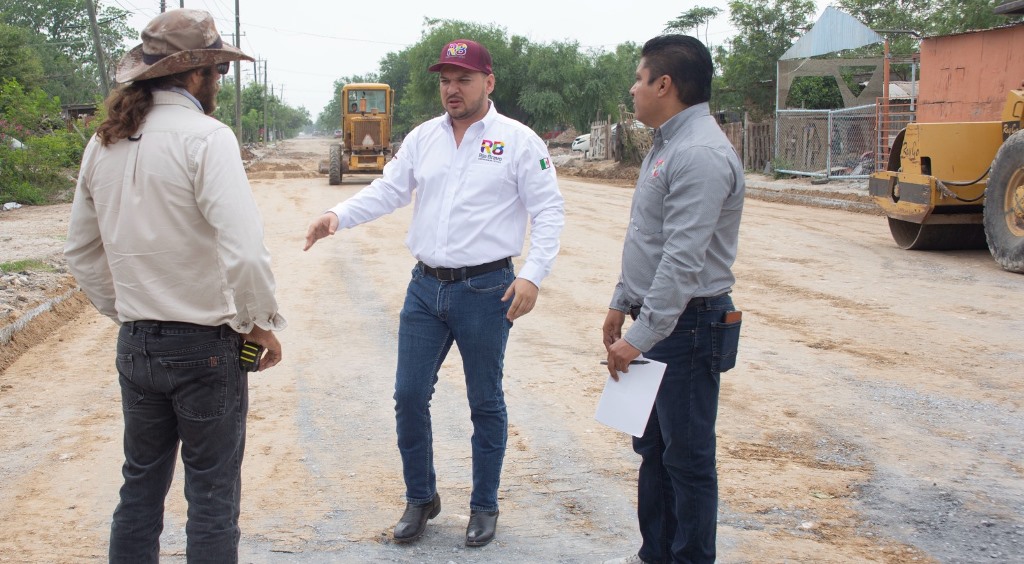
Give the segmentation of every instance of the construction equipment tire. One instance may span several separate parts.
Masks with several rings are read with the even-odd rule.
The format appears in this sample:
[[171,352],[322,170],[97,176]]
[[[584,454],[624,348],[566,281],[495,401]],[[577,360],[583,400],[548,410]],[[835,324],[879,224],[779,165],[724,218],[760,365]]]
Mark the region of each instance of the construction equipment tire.
[[340,185],[342,181],[342,147],[338,144],[334,144],[330,146],[329,168],[329,185]]
[[1018,131],[1009,137],[1003,144],[997,153],[993,163],[985,194],[984,211],[984,225],[989,250],[997,262],[1006,270],[1013,272],[1024,273],[1024,131]]

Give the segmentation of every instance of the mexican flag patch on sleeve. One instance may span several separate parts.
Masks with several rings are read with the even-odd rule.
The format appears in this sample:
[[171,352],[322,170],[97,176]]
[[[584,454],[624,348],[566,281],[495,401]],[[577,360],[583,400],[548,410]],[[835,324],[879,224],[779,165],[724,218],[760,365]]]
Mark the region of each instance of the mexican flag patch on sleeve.
[[549,168],[551,168],[551,163],[549,158],[543,158],[541,159],[540,160],[540,168],[541,170],[545,170]]

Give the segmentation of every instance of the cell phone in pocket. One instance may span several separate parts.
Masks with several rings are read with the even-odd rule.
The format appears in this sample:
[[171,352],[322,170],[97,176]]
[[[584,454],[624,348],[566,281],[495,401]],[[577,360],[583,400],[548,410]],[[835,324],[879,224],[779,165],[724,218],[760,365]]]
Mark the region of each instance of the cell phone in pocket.
[[259,367],[259,363],[263,353],[264,348],[260,345],[247,341],[243,341],[239,355],[239,359],[242,370],[251,371],[257,371]]

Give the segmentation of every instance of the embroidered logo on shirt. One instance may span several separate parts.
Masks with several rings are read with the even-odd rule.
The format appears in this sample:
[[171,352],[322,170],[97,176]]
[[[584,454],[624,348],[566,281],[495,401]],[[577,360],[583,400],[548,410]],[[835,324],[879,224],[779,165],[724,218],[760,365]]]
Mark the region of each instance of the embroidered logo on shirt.
[[659,159],[655,164],[651,174],[651,178],[655,178],[659,176],[659,170],[662,166],[664,163],[664,159]]
[[502,141],[493,141],[484,139],[481,143],[480,152],[478,156],[478,160],[501,163],[502,159],[502,156],[505,150],[505,143]]
[[551,168],[551,163],[549,158],[544,158],[540,159],[540,168],[541,170],[545,170]]

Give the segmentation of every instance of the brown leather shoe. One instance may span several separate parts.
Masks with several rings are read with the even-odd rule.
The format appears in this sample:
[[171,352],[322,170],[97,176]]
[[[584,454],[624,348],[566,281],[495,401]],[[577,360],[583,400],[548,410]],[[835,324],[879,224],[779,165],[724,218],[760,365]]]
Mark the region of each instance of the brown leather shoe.
[[395,542],[410,542],[419,538],[424,533],[427,521],[437,516],[442,508],[439,494],[435,493],[434,498],[426,504],[417,505],[408,504],[402,516],[394,528],[393,534]]
[[465,545],[469,547],[479,547],[487,544],[494,538],[499,511],[488,512],[471,510],[471,514],[467,528]]

